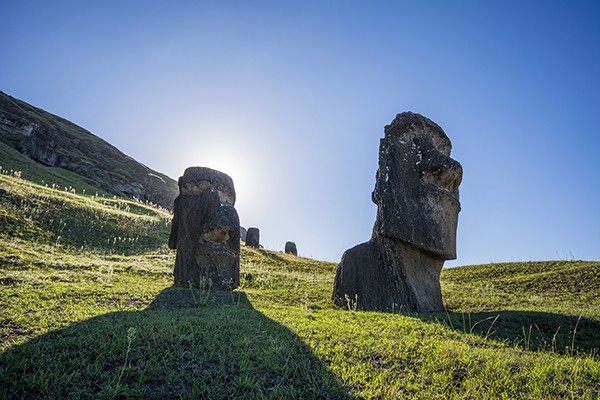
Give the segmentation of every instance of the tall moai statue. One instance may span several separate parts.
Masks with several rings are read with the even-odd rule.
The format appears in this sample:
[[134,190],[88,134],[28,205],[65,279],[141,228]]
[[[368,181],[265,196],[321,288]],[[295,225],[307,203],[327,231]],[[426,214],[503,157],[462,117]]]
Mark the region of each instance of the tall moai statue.
[[185,170],[184,175],[179,178],[180,195],[174,200],[174,213],[169,241],[169,248],[177,250],[174,272],[174,285],[185,287],[205,287],[209,285],[216,289],[233,289],[239,286],[240,242],[240,225],[238,215],[234,207],[236,196],[232,179],[222,172],[203,167],[190,167]]
[[386,136],[380,141],[378,169],[372,199],[377,206],[377,216],[370,240],[347,250],[344,254],[336,272],[333,294],[333,301],[339,306],[367,310],[394,312],[423,312],[444,311],[439,278],[444,261],[456,258],[456,234],[458,215],[460,211],[459,190],[463,172],[461,165],[450,157],[451,143],[441,127],[422,115],[406,112],[399,114],[384,130]]

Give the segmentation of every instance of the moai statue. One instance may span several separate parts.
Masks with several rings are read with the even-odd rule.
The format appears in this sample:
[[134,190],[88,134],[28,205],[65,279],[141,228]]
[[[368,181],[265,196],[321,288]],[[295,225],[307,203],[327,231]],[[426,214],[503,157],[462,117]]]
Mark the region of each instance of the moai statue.
[[171,234],[169,240],[169,247],[177,250],[174,272],[174,285],[185,287],[211,287],[217,289],[233,289],[239,286],[240,236],[239,217],[234,207],[235,201],[235,192],[232,179],[224,173],[204,167],[191,167],[186,169],[183,176],[179,178],[180,195],[175,199]]
[[293,242],[289,241],[285,243],[285,253],[290,254],[297,256],[297,253],[298,255],[296,244]]
[[456,259],[456,234],[458,214],[460,210],[459,193],[458,189],[462,179],[462,166],[450,157],[451,143],[442,128],[427,118],[415,113],[407,112],[397,115],[390,125],[385,127],[385,137],[381,139],[379,153],[379,166],[376,177],[376,183],[372,198],[377,207],[377,216],[371,239],[346,251],[337,269],[334,285],[333,300],[338,306],[367,310],[394,312],[423,312],[444,311],[439,279],[444,260]]
[[244,227],[240,227],[240,239],[245,242],[246,242],[246,239],[247,231]]
[[250,247],[257,248],[261,247],[260,246],[260,233],[259,229],[254,227],[251,227],[247,229],[246,239],[246,245]]

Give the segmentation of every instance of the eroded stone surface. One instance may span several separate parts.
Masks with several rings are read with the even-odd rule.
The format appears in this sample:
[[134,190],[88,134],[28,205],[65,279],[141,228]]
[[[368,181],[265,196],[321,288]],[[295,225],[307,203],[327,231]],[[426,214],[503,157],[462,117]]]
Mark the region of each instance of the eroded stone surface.
[[385,127],[385,136],[381,139],[379,153],[379,166],[372,198],[378,207],[376,221],[370,241],[359,245],[345,252],[338,267],[334,285],[333,300],[339,306],[382,311],[442,311],[443,307],[439,279],[444,260],[456,258],[456,236],[457,220],[460,207],[458,188],[462,179],[462,166],[450,157],[451,142],[441,128],[431,120],[418,114],[407,112],[397,115],[390,125]]
[[174,272],[174,282],[176,286],[210,287],[218,289],[233,289],[239,285],[239,258],[240,234],[239,217],[234,207],[235,201],[235,193],[233,182],[229,176],[221,172],[201,167],[189,167],[179,179],[180,194],[174,201],[174,214],[169,242],[169,247],[177,250],[176,262]]

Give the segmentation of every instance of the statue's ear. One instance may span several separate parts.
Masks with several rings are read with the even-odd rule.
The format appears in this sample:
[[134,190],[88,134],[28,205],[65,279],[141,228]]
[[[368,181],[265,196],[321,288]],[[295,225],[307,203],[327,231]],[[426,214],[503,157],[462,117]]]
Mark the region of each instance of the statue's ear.
[[171,227],[171,231],[168,242],[168,247],[171,249],[176,249],[177,247],[178,232],[179,214],[179,196],[174,199],[173,218]]
[[378,204],[378,198],[377,191],[377,187],[372,191],[371,198],[373,202],[373,203]]
[[380,180],[380,169],[378,169],[376,173],[376,180],[374,189],[371,194],[371,198],[374,204],[378,205],[380,201],[380,190],[379,186]]
[[178,227],[174,219],[168,242],[168,247],[171,249],[176,249],[177,247],[178,231]]

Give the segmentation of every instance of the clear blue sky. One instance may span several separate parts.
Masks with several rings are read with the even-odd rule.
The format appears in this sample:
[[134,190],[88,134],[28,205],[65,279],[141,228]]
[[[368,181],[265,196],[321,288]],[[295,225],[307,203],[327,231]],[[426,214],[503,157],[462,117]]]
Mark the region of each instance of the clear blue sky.
[[208,166],[229,173],[235,181],[242,225],[260,227],[262,243],[269,249],[282,250],[286,240],[296,241],[301,255],[337,262],[346,249],[369,239],[375,216],[375,206],[370,199],[377,167],[378,146],[384,127],[397,113],[409,110],[423,114],[442,126],[453,143],[453,155],[464,167],[458,234],[458,259],[447,266],[518,260],[600,259],[600,1],[272,1],[48,1],[0,0],[0,90],[78,123],[145,164],[176,179],[188,165]]

